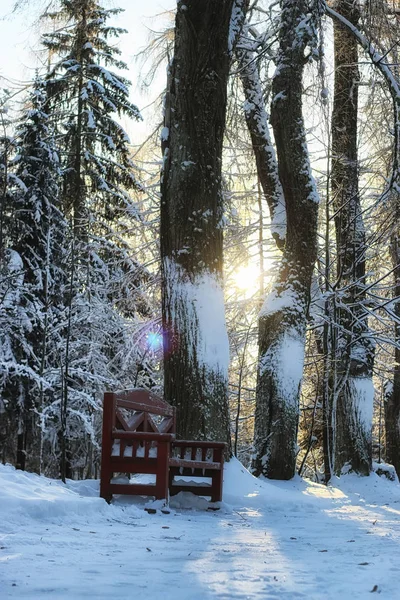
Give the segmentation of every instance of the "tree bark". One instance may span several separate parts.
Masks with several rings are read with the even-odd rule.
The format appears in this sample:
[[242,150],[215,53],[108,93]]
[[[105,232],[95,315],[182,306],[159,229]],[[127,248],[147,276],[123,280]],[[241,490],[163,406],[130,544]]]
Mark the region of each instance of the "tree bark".
[[[365,298],[365,235],[358,184],[359,171],[357,147],[358,86],[359,79],[357,39],[340,23],[334,22],[335,81],[332,120],[332,166],[331,181],[335,220],[337,259],[337,282],[344,291],[337,312],[336,380],[339,391],[333,390],[332,411],[336,424],[333,463],[335,472],[339,474],[344,467],[366,475],[370,473],[372,456],[372,428],[373,394],[372,372],[374,357],[374,347],[368,327],[367,317],[362,305]],[[352,0],[340,0],[335,8],[356,26],[359,18],[359,6]]]
[[162,298],[164,341],[164,373],[165,399],[177,407],[177,432],[180,437],[229,441],[229,425],[227,391],[227,371],[229,356],[229,348],[224,315],[222,281],[222,260],[223,198],[221,176],[222,148],[225,123],[226,91],[230,60],[228,49],[229,28],[234,0],[204,0],[200,3],[195,0],[178,3],[176,25],[174,58],[170,68],[162,143],[164,161],[161,188],[161,224]]
[[395,349],[394,354],[393,379],[389,389],[386,390],[385,415],[386,443],[386,461],[394,466],[398,477],[400,477],[400,299],[400,247],[399,234],[400,212],[400,205],[399,194],[395,199],[395,221],[394,225],[395,229],[391,241],[391,254],[395,280],[394,293],[395,302],[393,311],[395,315],[396,319],[394,323]]
[[302,113],[302,79],[304,67],[308,59],[305,55],[307,47],[315,48],[317,37],[316,29],[319,15],[318,3],[310,5],[303,0],[294,3],[289,0],[281,0],[281,25],[279,35],[279,50],[276,74],[273,81],[273,95],[271,118],[277,148],[279,177],[285,198],[287,223],[285,246],[276,282],[260,313],[259,324],[259,361],[256,400],[254,454],[252,468],[255,475],[262,474],[270,478],[290,479],[295,473],[300,388],[303,368],[306,326],[312,276],[317,253],[317,223],[319,199],[311,172]]
[[[286,227],[286,217],[285,200],[281,184],[279,179],[278,168],[275,151],[271,139],[268,123],[268,114],[267,114],[254,52],[248,49],[249,40],[244,34],[236,48],[236,53],[243,90],[245,96],[244,113],[251,140],[256,163],[258,178],[268,205],[270,214],[272,235],[278,247],[282,249],[285,243]],[[247,33],[246,28],[243,34]]]

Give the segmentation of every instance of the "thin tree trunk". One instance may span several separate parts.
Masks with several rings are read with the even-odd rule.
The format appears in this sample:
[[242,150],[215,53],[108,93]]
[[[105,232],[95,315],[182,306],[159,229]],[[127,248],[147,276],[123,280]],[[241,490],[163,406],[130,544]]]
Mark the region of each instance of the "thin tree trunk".
[[[47,360],[47,350],[49,322],[49,315],[50,301],[49,297],[50,259],[51,255],[50,250],[50,239],[52,234],[51,217],[49,217],[47,235],[46,256],[46,260],[44,282],[44,296],[43,300],[44,304],[44,320],[42,333],[41,346],[40,367],[39,374],[42,380],[40,384],[39,393],[39,399],[37,405],[38,412],[42,413],[44,406],[44,394],[43,381]],[[43,432],[41,424],[39,430],[39,474],[42,474],[43,444]]]
[[331,202],[331,143],[330,120],[329,112],[326,113],[328,136],[327,171],[326,187],[325,210],[324,255],[324,267],[320,269],[324,274],[324,281],[321,287],[325,292],[323,329],[322,334],[322,339],[317,335],[317,340],[323,357],[322,376],[322,409],[324,482],[328,484],[332,476],[333,439],[333,432],[334,428],[332,419],[333,415],[332,408],[333,405],[331,392],[332,384],[332,356],[336,333],[332,321],[332,316],[336,308],[335,302],[331,303],[329,296],[332,291],[331,280],[332,273],[331,268],[330,236],[331,224],[330,206]]
[[[335,79],[334,100],[332,119],[332,193],[335,216],[337,259],[337,280],[345,291],[338,307],[336,362],[336,373],[341,390],[337,395],[334,464],[334,469],[339,475],[345,465],[353,470],[365,474],[370,473],[372,456],[372,419],[374,390],[372,380],[374,350],[365,313],[362,306],[365,295],[365,231],[362,216],[358,184],[359,171],[357,148],[358,90],[359,75],[357,41],[342,24],[334,22]],[[359,6],[352,0],[340,0],[335,8],[356,26],[359,16]]]
[[400,247],[398,230],[400,221],[399,197],[396,198],[395,223],[395,231],[392,236],[391,247],[392,264],[395,269],[394,274],[395,281],[394,296],[397,299],[394,304],[394,312],[397,319],[394,324],[396,345],[395,350],[392,385],[386,390],[385,415],[386,443],[386,460],[395,467],[397,475],[400,479],[400,299]]
[[273,82],[273,98],[271,116],[277,150],[280,180],[285,198],[287,223],[286,242],[276,282],[260,313],[259,324],[259,357],[254,440],[255,451],[252,468],[255,475],[262,474],[270,478],[287,479],[293,477],[295,471],[300,388],[304,361],[306,327],[312,275],[317,254],[317,223],[319,199],[311,172],[302,113],[302,77],[306,62],[305,53],[307,46],[315,47],[319,14],[318,4],[311,5],[303,0],[294,3],[289,0],[281,0],[281,21],[277,69]]
[[71,266],[67,308],[68,314],[65,348],[65,361],[64,368],[62,372],[62,387],[60,409],[60,420],[61,424],[60,433],[60,445],[61,449],[60,466],[61,479],[65,484],[66,478],[72,478],[72,471],[70,457],[69,445],[67,432],[69,400],[69,390],[70,376],[69,372],[70,364],[70,348],[72,321],[72,307],[74,291],[76,259],[75,240],[75,235],[73,235],[71,250]]
[[162,306],[163,310],[165,399],[177,407],[178,435],[182,437],[207,438],[229,441],[229,422],[227,392],[227,370],[229,358],[229,348],[225,322],[222,283],[222,257],[223,199],[221,176],[222,146],[225,125],[226,91],[230,59],[228,49],[229,27],[232,14],[233,0],[190,0],[179,4],[176,17],[175,52],[169,75],[169,83],[166,101],[165,126],[162,134],[164,159],[161,193]]
[[277,161],[269,130],[267,114],[254,52],[246,48],[246,44],[249,44],[249,40],[246,36],[246,27],[244,33],[236,49],[236,53],[243,90],[245,97],[244,110],[246,122],[250,135],[257,168],[258,179],[269,207],[271,222],[271,231],[278,247],[282,249],[284,245],[286,232],[286,215],[284,194],[279,178]]
[[82,179],[82,168],[84,159],[82,147],[83,125],[83,113],[84,109],[82,96],[84,75],[83,72],[84,65],[82,62],[83,48],[86,41],[87,29],[86,8],[85,3],[82,6],[82,20],[78,35],[77,44],[78,51],[76,60],[80,65],[77,95],[77,118],[72,147],[72,171],[69,175],[70,182],[66,187],[66,194],[72,194],[70,198],[66,198],[67,203],[72,201],[73,211],[73,217],[74,235],[77,240],[82,242],[87,241],[88,233],[88,222],[86,212],[85,184]]
[[18,418],[17,446],[16,451],[16,468],[21,470],[25,470],[26,464],[26,443],[27,439],[26,434],[26,408],[25,404],[26,400],[26,392],[23,380],[18,386],[20,398],[18,404],[19,413]]

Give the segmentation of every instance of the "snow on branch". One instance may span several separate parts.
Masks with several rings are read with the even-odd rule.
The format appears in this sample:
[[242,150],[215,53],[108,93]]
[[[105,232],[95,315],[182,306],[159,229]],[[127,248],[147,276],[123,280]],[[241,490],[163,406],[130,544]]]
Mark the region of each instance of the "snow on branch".
[[248,48],[247,26],[235,51],[239,67],[239,73],[245,97],[244,110],[247,125],[252,141],[253,151],[255,156],[258,176],[269,207],[271,222],[271,231],[279,249],[284,246],[286,234],[286,209],[284,195],[278,172],[278,166],[275,151],[271,139],[268,122],[269,118],[265,108],[265,104],[260,82],[256,58],[254,52]]
[[231,17],[229,30],[228,45],[228,51],[230,56],[232,56],[237,43],[244,24],[246,14],[249,3],[249,0],[234,0]]

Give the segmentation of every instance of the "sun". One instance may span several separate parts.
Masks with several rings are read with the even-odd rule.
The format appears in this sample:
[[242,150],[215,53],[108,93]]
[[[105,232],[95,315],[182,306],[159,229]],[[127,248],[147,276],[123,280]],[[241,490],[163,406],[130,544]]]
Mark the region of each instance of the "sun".
[[240,291],[244,293],[246,297],[250,296],[256,292],[259,289],[260,273],[259,267],[253,263],[249,263],[246,265],[244,265],[237,269],[233,275],[233,283],[236,288]]

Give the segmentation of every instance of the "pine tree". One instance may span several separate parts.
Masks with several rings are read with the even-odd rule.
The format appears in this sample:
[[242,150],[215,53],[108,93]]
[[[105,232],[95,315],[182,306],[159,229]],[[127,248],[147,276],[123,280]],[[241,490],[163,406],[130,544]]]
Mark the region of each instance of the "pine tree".
[[43,42],[54,62],[46,79],[50,110],[58,130],[58,145],[62,148],[61,159],[64,176],[63,191],[64,211],[73,215],[74,229],[79,238],[86,239],[95,218],[97,224],[115,218],[122,211],[134,211],[128,192],[139,187],[133,172],[134,167],[129,155],[129,139],[116,117],[125,117],[136,120],[140,119],[139,110],[129,100],[129,81],[110,69],[125,70],[127,65],[119,59],[120,50],[109,43],[109,39],[121,35],[125,30],[107,25],[108,18],[121,13],[120,9],[104,10],[98,0],[61,0],[59,11],[46,14],[47,18],[65,24],[55,32],[44,35]]
[[0,436],[4,440],[3,453],[3,460],[11,460],[15,462],[15,436],[18,429],[19,412],[18,407],[19,398],[18,391],[14,389],[13,393],[9,394],[10,381],[14,381],[20,372],[26,376],[31,375],[26,367],[19,363],[15,350],[19,346],[23,346],[26,320],[20,305],[21,299],[21,290],[23,283],[23,266],[20,256],[10,248],[10,231],[13,220],[13,205],[14,195],[24,189],[23,183],[15,176],[12,165],[16,149],[15,137],[13,133],[8,103],[9,97],[8,91],[4,90],[1,98],[0,107],[1,132],[0,139],[0,414],[2,414]]
[[[66,226],[58,205],[60,168],[48,117],[45,111],[46,99],[42,83],[36,80],[16,133],[17,152],[14,160],[15,180],[22,183],[13,193],[12,218],[8,228],[9,250],[19,262],[21,270],[19,278],[18,301],[12,308],[19,311],[18,335],[11,338],[9,343],[17,368],[4,387],[4,393],[11,401],[17,399],[18,429],[16,463],[18,467],[25,469],[27,445],[31,445],[38,430],[37,423],[38,415],[42,408],[47,384],[45,379],[46,371],[51,363],[51,330],[62,307],[63,269],[63,248]],[[32,460],[31,466],[39,469],[38,461]]]
[[[118,59],[120,52],[110,41],[126,31],[106,24],[108,19],[122,11],[118,9],[104,10],[97,0],[62,0],[60,10],[46,16],[63,25],[57,31],[44,36],[44,43],[53,62],[46,78],[49,111],[56,130],[62,169],[62,201],[64,213],[72,219],[73,229],[68,266],[68,283],[66,291],[66,310],[64,316],[64,345],[60,349],[59,387],[61,395],[60,411],[54,403],[47,411],[47,419],[51,419],[58,435],[62,478],[72,476],[72,468],[81,468],[86,459],[82,449],[86,446],[91,456],[97,445],[98,420],[104,388],[127,387],[131,379],[115,357],[121,355],[117,342],[127,342],[124,332],[130,320],[135,319],[138,311],[133,301],[126,315],[121,313],[121,306],[127,307],[126,296],[135,297],[135,289],[144,272],[134,259],[125,234],[130,232],[138,214],[130,195],[140,189],[130,157],[129,138],[117,120],[123,117],[136,120],[140,118],[138,110],[129,100],[129,81],[115,72],[125,69],[127,65]],[[72,452],[77,457],[72,465]],[[87,472],[91,473],[91,466],[86,465]]]

